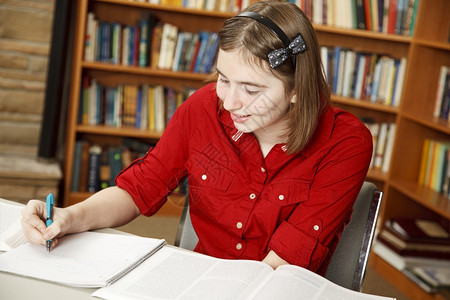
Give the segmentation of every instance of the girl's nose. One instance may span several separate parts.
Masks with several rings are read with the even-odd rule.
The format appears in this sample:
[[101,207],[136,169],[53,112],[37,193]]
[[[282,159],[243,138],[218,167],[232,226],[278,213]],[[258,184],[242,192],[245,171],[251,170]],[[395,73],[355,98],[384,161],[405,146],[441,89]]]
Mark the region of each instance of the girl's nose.
[[224,108],[229,111],[235,111],[240,109],[243,105],[238,90],[235,88],[231,87],[229,88],[228,88],[225,94],[222,99]]

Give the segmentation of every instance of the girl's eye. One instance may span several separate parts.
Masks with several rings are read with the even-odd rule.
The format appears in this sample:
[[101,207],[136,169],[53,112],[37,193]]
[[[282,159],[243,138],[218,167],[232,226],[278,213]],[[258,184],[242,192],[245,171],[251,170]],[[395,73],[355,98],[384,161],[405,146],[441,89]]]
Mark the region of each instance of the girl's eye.
[[246,86],[245,90],[247,94],[251,95],[255,95],[259,93],[259,90],[254,90],[250,89],[247,87]]
[[227,83],[230,82],[226,79],[222,77],[219,77],[218,80],[220,83]]

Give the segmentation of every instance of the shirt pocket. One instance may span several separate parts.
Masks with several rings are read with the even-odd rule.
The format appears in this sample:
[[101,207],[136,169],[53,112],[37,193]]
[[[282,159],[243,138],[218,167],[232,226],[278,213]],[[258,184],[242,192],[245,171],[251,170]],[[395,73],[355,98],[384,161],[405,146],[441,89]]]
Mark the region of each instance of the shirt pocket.
[[222,164],[218,161],[210,158],[203,154],[198,152],[194,152],[189,159],[187,164],[189,188],[203,188],[220,191],[227,191],[235,177],[235,173],[231,171],[228,167]]

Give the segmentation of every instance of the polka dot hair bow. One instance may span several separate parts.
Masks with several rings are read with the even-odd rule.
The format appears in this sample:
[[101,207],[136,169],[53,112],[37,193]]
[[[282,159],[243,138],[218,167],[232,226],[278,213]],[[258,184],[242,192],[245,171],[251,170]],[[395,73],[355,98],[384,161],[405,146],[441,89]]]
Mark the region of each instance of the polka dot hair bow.
[[284,48],[277,49],[272,51],[268,54],[268,58],[270,66],[273,69],[280,65],[290,57],[294,58],[293,56],[306,50],[306,44],[299,32],[289,43],[288,47]]

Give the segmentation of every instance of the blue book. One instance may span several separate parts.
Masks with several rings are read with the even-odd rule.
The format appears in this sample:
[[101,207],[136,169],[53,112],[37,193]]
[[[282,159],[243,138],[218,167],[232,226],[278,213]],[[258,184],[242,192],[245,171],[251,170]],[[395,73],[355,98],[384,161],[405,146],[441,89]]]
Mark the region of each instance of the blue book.
[[207,50],[206,58],[202,68],[201,71],[203,73],[210,73],[215,62],[216,57],[218,52],[219,39],[217,33],[212,33],[211,35],[209,48]]
[[101,30],[102,28],[101,35],[102,33],[101,40],[101,62],[105,62],[106,63],[110,62],[111,56],[111,28],[111,24],[106,22],[101,22]]
[[147,19],[142,19],[139,24],[140,30],[139,49],[138,54],[139,54],[138,61],[138,65],[142,67],[148,66],[148,48],[149,42],[148,40],[149,22]]
[[333,69],[333,73],[334,72],[332,79],[331,77],[332,85],[332,91],[335,95],[337,92],[338,86],[337,88],[338,83],[339,67],[340,55],[341,51],[341,47],[337,46],[334,49]]
[[128,49],[129,49],[128,54],[128,65],[133,66],[134,64],[134,59],[135,35],[135,31],[136,33],[135,27],[131,26],[129,26],[129,33],[127,45]]
[[141,123],[142,109],[142,90],[139,88],[138,87],[136,98],[136,103],[135,122],[135,126],[136,128],[140,128]]
[[198,73],[203,57],[205,53],[208,42],[209,37],[210,33],[202,31],[200,32],[199,33],[200,41],[200,45],[195,63],[193,72],[196,73]]

